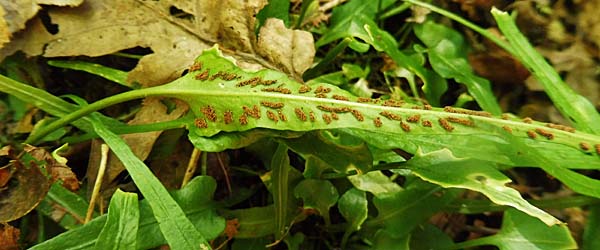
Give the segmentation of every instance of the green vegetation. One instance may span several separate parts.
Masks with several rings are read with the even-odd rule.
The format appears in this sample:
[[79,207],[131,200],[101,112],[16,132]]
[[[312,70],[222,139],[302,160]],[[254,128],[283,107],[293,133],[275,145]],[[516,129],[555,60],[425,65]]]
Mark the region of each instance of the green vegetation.
[[[397,1],[352,0],[333,8],[328,25],[310,30],[318,39],[314,44],[321,56],[302,76],[305,82],[283,68],[252,70],[244,68],[217,45],[202,51],[183,76],[169,83],[151,87],[128,82],[127,72],[90,62],[53,60],[47,63],[51,66],[93,73],[130,90],[89,102],[76,95],[56,96],[41,87],[23,83],[9,68],[10,57],[3,65],[6,76],[0,74],[0,91],[11,95],[2,99],[15,118],[26,102],[50,115],[38,121],[27,138],[3,135],[2,143],[19,149],[22,142],[39,147],[81,143],[99,137],[122,163],[135,187],[122,191],[115,186],[107,209],[100,206],[87,223],[82,223],[88,203],[86,196],[65,190],[65,179],[46,187],[39,204],[23,205],[22,229],[35,217],[29,211],[35,208],[38,220],[52,220],[65,231],[49,239],[43,238],[44,221],[38,221],[38,240],[30,249],[151,249],[167,244],[172,249],[338,249],[459,249],[493,245],[500,249],[577,249],[578,243],[592,250],[597,233],[600,182],[587,174],[600,168],[600,116],[593,104],[570,88],[518,30],[513,17],[495,8],[490,11],[506,41],[463,18],[430,4],[415,0]],[[504,114],[490,80],[477,75],[466,57],[470,46],[460,31],[442,23],[451,20],[487,38],[511,54],[532,73],[561,114],[572,123],[573,127]],[[181,188],[169,191],[164,177],[147,166],[134,146],[118,135],[161,131],[163,135],[151,147],[153,152],[165,158],[180,149],[177,144],[192,143],[194,150]],[[132,125],[125,124],[128,114],[112,117],[99,112],[123,103],[151,97],[160,98],[166,114],[182,108],[188,111],[166,121]],[[48,176],[63,162],[57,153],[43,158],[27,149],[17,156],[3,153],[29,172],[11,169],[12,194],[28,194],[19,182],[33,176],[33,169]],[[262,26],[269,17],[282,18],[288,26],[305,27],[302,20],[315,10],[318,1],[303,1],[300,15],[291,15],[288,1],[271,1],[258,16]],[[525,168],[558,180],[570,193],[539,198],[531,193],[519,173]],[[467,238],[440,228],[442,221],[478,215],[489,224]],[[385,21],[418,6],[433,11],[423,22],[406,23],[400,32],[384,27]],[[558,210],[567,208],[590,209],[583,235],[572,234]],[[462,88],[466,99],[452,106],[443,98],[453,88]],[[388,58],[390,70],[372,73],[372,61]],[[386,91],[376,90],[372,82],[360,85],[377,74]],[[240,163],[223,162],[222,157],[234,159],[233,154],[244,154]],[[390,79],[404,80],[407,92],[391,83]],[[0,208],[0,217],[4,223],[18,218],[5,216],[6,208]],[[209,166],[221,166],[223,176],[214,174]],[[51,216],[59,206],[65,214],[59,218]],[[95,179],[87,179],[87,186],[93,187]],[[480,110],[466,109],[465,102]],[[343,66],[332,69],[333,61]],[[9,195],[0,202],[11,202]],[[195,169],[199,157],[201,170]],[[237,183],[230,184],[230,174]]]

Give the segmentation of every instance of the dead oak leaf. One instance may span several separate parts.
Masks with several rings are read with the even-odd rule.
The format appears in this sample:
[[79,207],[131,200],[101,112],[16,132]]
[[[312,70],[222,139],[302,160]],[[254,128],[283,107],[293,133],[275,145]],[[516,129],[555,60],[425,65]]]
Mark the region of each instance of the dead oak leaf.
[[[47,31],[39,17],[34,18],[26,30],[16,34],[9,44],[0,50],[0,59],[20,50],[31,56],[39,55],[50,57],[83,55],[92,56],[99,56],[138,46],[149,48],[154,52],[143,57],[129,75],[129,82],[137,81],[144,86],[152,86],[164,83],[179,77],[185,68],[191,65],[195,57],[204,49],[211,47],[214,43],[218,43],[232,50],[239,59],[261,64],[274,68],[273,64],[278,65],[288,65],[275,60],[271,65],[256,54],[256,38],[254,34],[255,20],[254,15],[266,4],[267,0],[225,0],[221,1],[203,0],[190,1],[106,0],[90,0],[75,8],[53,8],[48,10],[48,16],[52,25],[56,27],[56,32]],[[311,61],[302,63],[310,65],[314,53],[305,57]],[[285,67],[281,70],[288,72]]]

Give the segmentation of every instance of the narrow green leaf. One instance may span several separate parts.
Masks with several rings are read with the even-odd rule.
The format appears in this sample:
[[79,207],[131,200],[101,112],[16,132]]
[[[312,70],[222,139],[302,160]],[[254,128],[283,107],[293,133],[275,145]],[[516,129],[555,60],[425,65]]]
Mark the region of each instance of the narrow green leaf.
[[507,13],[494,8],[491,12],[503,34],[509,42],[514,51],[513,55],[517,57],[533,74],[543,86],[545,91],[563,116],[573,122],[574,126],[583,131],[600,135],[600,115],[592,104],[584,97],[578,94],[563,81],[560,76],[544,58],[533,47],[519,30],[511,16]]
[[[485,113],[453,108],[441,109],[373,99],[362,99],[331,85],[316,83],[308,87],[292,80],[282,73],[270,70],[262,70],[256,72],[241,70],[231,61],[222,57],[218,49],[214,48],[204,52],[197,60],[210,70],[202,70],[187,75],[171,83],[156,87],[122,93],[88,105],[45,127],[46,132],[50,132],[91,112],[119,102],[149,96],[168,96],[187,101],[195,118],[187,124],[191,141],[200,149],[214,151],[245,145],[249,141],[256,141],[262,137],[277,137],[293,131],[303,132],[315,130],[334,129],[360,138],[381,149],[399,149],[414,154],[419,146],[427,153],[448,147],[456,157],[467,157],[499,163],[511,166],[525,165],[526,159],[507,155],[503,147],[510,144],[501,132],[512,131],[510,136],[537,150],[542,155],[562,168],[585,169],[600,169],[600,160],[592,148],[583,149],[580,144],[593,145],[600,144],[600,136],[558,128],[551,124],[536,122],[527,123],[517,119],[504,119]],[[220,137],[221,132],[243,132],[256,129],[266,129],[262,135],[253,135],[233,133],[226,137]],[[213,138],[225,140],[207,143],[207,149],[201,142],[210,142]],[[391,118],[390,114],[402,119],[402,123]],[[208,79],[194,79],[202,75],[207,75]],[[240,144],[236,137],[247,142]],[[314,93],[319,89],[328,93]],[[267,107],[274,104],[281,108]],[[526,151],[518,146],[516,150]],[[41,131],[37,137],[43,136]]]
[[126,143],[120,137],[113,133],[104,126],[98,120],[94,119],[92,123],[96,132],[108,145],[121,161],[144,196],[148,201],[155,217],[159,224],[162,233],[172,249],[210,249],[211,247],[203,236],[199,233],[191,222],[186,217],[183,211],[169,194],[165,188],[140,159],[136,157]]
[[495,245],[501,250],[512,250],[516,249],[523,250],[558,250],[577,249],[577,245],[571,235],[569,230],[565,224],[549,226],[543,223],[539,220],[526,214],[514,209],[510,209],[505,211],[501,230],[496,235],[480,238],[473,240],[459,243],[455,245],[455,249],[484,245]]
[[288,181],[290,165],[289,164],[289,157],[287,152],[288,150],[287,146],[280,144],[274,153],[271,162],[272,176],[273,186],[272,190],[275,212],[274,214],[275,218],[275,228],[276,226],[275,237],[280,240],[285,233],[288,225],[288,197],[290,189]]
[[583,243],[582,249],[587,250],[600,249],[600,241],[598,240],[600,236],[600,205],[589,206],[589,213],[586,220],[583,234],[582,245]]
[[467,54],[466,56],[467,47],[462,36],[458,32],[443,25],[437,24],[431,21],[414,26],[415,33],[424,44],[429,48],[428,53],[431,65],[437,73],[446,78],[453,78],[458,82],[465,84],[469,92],[475,99],[482,109],[496,115],[500,115],[502,112],[498,103],[491,89],[490,82],[486,79],[476,76],[467,60]]
[[304,179],[295,187],[294,192],[295,197],[302,199],[304,208],[307,209],[316,209],[322,217],[323,216],[327,224],[331,223],[330,222],[329,217],[329,210],[337,201],[339,197],[337,190],[333,184],[329,180],[308,179]]
[[51,60],[46,63],[52,66],[62,68],[83,71],[96,75],[100,76],[106,79],[127,87],[130,88],[137,88],[127,82],[128,72],[108,67],[98,64],[82,61],[67,61]]
[[127,193],[117,189],[112,198],[108,210],[107,219],[95,245],[95,249],[101,250],[118,249],[133,250],[137,249],[136,242],[139,219],[139,211],[137,194],[133,193]]
[[505,186],[505,184],[512,181],[496,169],[492,163],[478,160],[465,158],[461,159],[454,157],[449,150],[441,150],[432,153],[424,154],[418,152],[416,156],[407,162],[408,166],[418,177],[424,180],[441,186],[447,188],[463,188],[476,191],[481,193],[497,204],[511,206],[539,219],[549,225],[560,224],[560,221],[544,211],[530,204],[522,198],[517,190]]

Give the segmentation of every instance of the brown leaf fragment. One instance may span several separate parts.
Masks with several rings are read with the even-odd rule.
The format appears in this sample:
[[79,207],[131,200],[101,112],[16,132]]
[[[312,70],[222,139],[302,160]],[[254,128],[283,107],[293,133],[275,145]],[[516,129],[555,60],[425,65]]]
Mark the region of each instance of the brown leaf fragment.
[[46,195],[52,182],[41,172],[40,167],[32,157],[27,157],[30,159],[27,163],[17,159],[12,161],[6,166],[13,174],[8,184],[0,190],[0,223],[12,221],[22,217],[35,208],[38,204]]
[[297,79],[301,79],[301,74],[311,66],[315,54],[314,41],[311,33],[299,30],[293,30],[286,28],[282,20],[269,18],[265,23],[260,30],[257,46],[259,54],[282,68],[286,72],[292,75]]
[[21,249],[18,242],[20,237],[20,230],[8,224],[3,224],[5,225],[0,225],[0,250],[16,250]]
[[240,227],[239,220],[236,218],[229,220],[226,221],[226,226],[224,232],[225,235],[230,239],[236,236],[238,233],[239,225]]

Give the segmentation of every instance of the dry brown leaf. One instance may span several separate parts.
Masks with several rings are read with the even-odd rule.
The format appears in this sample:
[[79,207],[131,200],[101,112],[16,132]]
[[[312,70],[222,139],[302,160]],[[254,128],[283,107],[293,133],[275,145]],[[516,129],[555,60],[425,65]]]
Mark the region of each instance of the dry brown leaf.
[[538,50],[543,55],[550,60],[554,67],[559,72],[565,72],[565,82],[577,92],[589,99],[595,106],[600,106],[600,83],[599,85],[597,79],[600,74],[600,68],[595,62],[592,56],[586,49],[585,44],[581,41],[576,41],[568,48],[561,51],[549,50],[538,48]]
[[297,79],[301,79],[302,73],[310,67],[315,53],[315,49],[313,45],[313,37],[309,32],[297,30],[293,30],[286,28],[282,20],[278,19],[269,18],[260,30],[260,35],[258,41],[258,49],[260,54],[268,59],[272,62],[277,64],[287,72],[297,77]]
[[600,15],[598,15],[598,10],[600,7],[600,0],[589,0],[585,1],[581,1],[581,11],[578,17],[577,26],[579,30],[582,34],[587,40],[593,43],[598,47],[600,47]]
[[18,241],[19,241],[20,235],[20,230],[8,224],[3,224],[5,225],[0,225],[0,250],[16,250],[20,249]]
[[62,6],[69,6],[73,7],[81,4],[83,0],[13,0],[9,1],[0,1],[0,18],[0,29],[0,47],[5,43],[9,42],[12,34],[25,28],[26,22],[36,15],[40,8],[39,4]]
[[[255,53],[256,43],[254,32],[256,14],[266,4],[267,0],[225,0],[221,1],[203,0],[190,1],[100,0],[90,0],[75,8],[53,8],[48,10],[49,19],[59,30],[56,34],[50,34],[44,27],[39,17],[33,19],[26,30],[17,34],[9,44],[0,50],[0,59],[20,50],[29,55],[40,55],[48,57],[86,55],[91,56],[99,56],[138,46],[150,48],[154,53],[144,56],[129,74],[129,81],[136,81],[145,86],[158,85],[172,80],[180,76],[182,71],[193,63],[193,59],[203,50],[217,43],[231,50],[238,59],[273,67]],[[312,54],[299,56],[292,59],[299,68],[291,72],[298,78],[298,69],[312,63],[313,50]],[[287,65],[290,58],[274,58],[285,62],[274,61],[275,65]],[[306,62],[298,61],[302,58],[311,60]],[[296,34],[296,31],[288,30],[289,33]],[[302,45],[312,47],[312,43]]]

